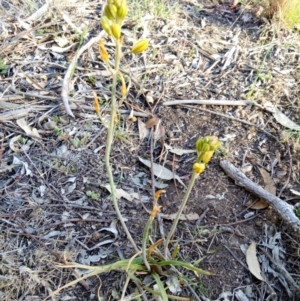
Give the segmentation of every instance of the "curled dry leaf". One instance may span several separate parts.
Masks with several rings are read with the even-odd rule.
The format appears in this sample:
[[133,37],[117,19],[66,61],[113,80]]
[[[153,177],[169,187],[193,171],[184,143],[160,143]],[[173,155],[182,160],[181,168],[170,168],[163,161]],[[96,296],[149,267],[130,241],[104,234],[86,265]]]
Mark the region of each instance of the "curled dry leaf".
[[149,132],[150,132],[148,128],[147,130],[146,124],[142,122],[140,118],[138,120],[138,124],[139,136],[140,140],[142,140],[148,137],[149,136]]
[[162,141],[165,136],[165,130],[164,126],[163,126],[160,124],[159,124],[156,129],[154,133],[153,134],[153,138],[155,142],[161,139],[162,139]]
[[146,96],[146,100],[149,104],[153,104],[154,102],[153,95],[152,97],[152,93],[153,92],[150,91],[146,92],[145,98]]
[[185,154],[194,153],[197,151],[195,150],[190,150],[178,149],[171,146],[165,143],[164,144],[165,148],[171,152],[175,154],[180,156]]
[[105,231],[108,232],[112,233],[114,237],[106,240],[102,241],[91,248],[88,250],[92,250],[97,248],[103,245],[113,243],[118,237],[118,232],[116,227],[117,221],[115,220],[113,220],[110,225],[110,227],[105,227],[100,229],[99,232]]
[[17,143],[21,137],[21,135],[19,135],[14,137],[9,141],[9,143],[10,149],[15,152],[16,152],[16,153],[21,151],[20,147],[16,144],[15,146],[16,141]]
[[77,43],[73,43],[73,44],[66,47],[62,47],[56,46],[55,45],[50,48],[51,51],[58,53],[62,53],[67,52],[71,49],[76,45],[77,45]]
[[25,133],[29,135],[37,138],[41,138],[41,137],[38,132],[36,128],[32,128],[26,124],[25,118],[20,118],[22,119],[18,119],[16,122],[24,131]]
[[252,242],[246,251],[246,261],[249,269],[252,274],[253,275],[258,279],[265,282],[265,279],[262,277],[261,272],[260,266],[256,254],[256,243],[254,242]]
[[[153,164],[153,171],[154,175],[162,179],[166,180],[170,180],[174,178],[181,184],[185,187],[186,187],[179,177],[179,176],[174,173],[170,170],[158,164],[154,163]],[[141,162],[148,167],[151,168],[151,163],[149,160],[138,157],[138,158],[140,161]]]
[[[128,193],[122,189],[116,189],[116,197],[117,199],[124,198],[129,201],[134,201],[132,200],[137,199],[139,198],[138,193]],[[101,186],[105,188],[110,192],[111,192],[111,189],[110,184],[106,184],[106,185]]]
[[134,116],[134,112],[135,111],[131,110],[130,114],[127,118],[127,121],[132,122],[136,122],[137,118]]
[[270,102],[266,102],[264,105],[264,107],[267,111],[272,113],[277,122],[284,126],[288,128],[296,131],[300,131],[300,125],[297,124],[290,119],[277,108],[276,109],[275,105]]

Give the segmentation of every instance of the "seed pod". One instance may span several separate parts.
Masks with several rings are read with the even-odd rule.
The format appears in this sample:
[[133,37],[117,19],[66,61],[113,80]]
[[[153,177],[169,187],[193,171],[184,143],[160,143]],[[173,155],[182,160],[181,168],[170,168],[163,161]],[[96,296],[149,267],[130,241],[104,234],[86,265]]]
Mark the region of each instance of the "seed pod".
[[104,30],[105,30],[108,35],[112,35],[112,34],[110,26],[110,21],[106,16],[102,16],[101,21],[101,25]]
[[194,163],[193,168],[194,172],[198,174],[202,173],[203,172],[205,168],[205,164],[201,163]]
[[119,24],[115,23],[113,24],[112,24],[110,28],[113,36],[117,39],[119,39],[121,35],[121,28]]
[[149,40],[147,39],[143,39],[139,40],[136,44],[134,44],[131,50],[132,53],[137,54],[141,53],[147,49],[149,45]]

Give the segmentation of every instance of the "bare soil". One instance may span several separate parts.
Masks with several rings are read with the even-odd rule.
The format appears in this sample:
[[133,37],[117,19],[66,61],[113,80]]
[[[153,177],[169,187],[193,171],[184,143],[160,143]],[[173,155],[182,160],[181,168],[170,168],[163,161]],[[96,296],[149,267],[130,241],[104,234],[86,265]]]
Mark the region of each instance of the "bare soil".
[[[140,36],[148,29],[151,46],[146,54],[137,58],[125,55],[124,68],[133,80],[131,90],[122,108],[129,113],[121,114],[111,157],[116,186],[131,195],[138,192],[140,197],[130,201],[124,198],[119,199],[120,209],[136,242],[140,246],[144,227],[149,215],[145,209],[151,210],[152,195],[150,170],[138,160],[138,156],[150,160],[150,138],[140,140],[137,122],[127,119],[131,110],[147,117],[138,117],[143,123],[154,116],[160,118],[165,134],[155,145],[153,151],[154,161],[175,172],[187,186],[195,154],[176,155],[166,150],[164,142],[175,148],[187,150],[194,149],[196,140],[207,135],[217,135],[222,142],[222,147],[197,181],[184,213],[198,214],[197,218],[180,222],[174,238],[180,246],[178,258],[192,263],[203,257],[198,266],[216,275],[198,277],[191,273],[184,274],[199,300],[300,300],[296,290],[289,281],[288,276],[300,287],[300,236],[270,207],[263,209],[252,209],[257,197],[242,189],[227,176],[219,165],[219,160],[226,159],[239,168],[255,183],[266,186],[260,169],[264,169],[272,179],[276,188],[276,195],[293,206],[299,201],[300,179],[300,151],[299,132],[290,130],[278,122],[270,112],[253,105],[244,106],[183,104],[166,106],[164,102],[171,100],[251,100],[261,105],[269,101],[294,122],[300,125],[300,75],[300,46],[298,34],[257,18],[242,5],[217,4],[180,1],[176,14],[164,18],[147,15],[147,19],[135,20],[133,16],[125,25],[125,41],[133,39],[132,30]],[[39,19],[29,22],[29,30],[20,21],[31,16],[10,2],[3,6],[6,16],[2,22],[0,56],[7,67],[7,73],[0,75],[0,106],[1,112],[0,171],[0,300],[43,300],[57,288],[75,279],[71,269],[58,267],[63,256],[67,261],[95,265],[103,265],[121,258],[130,258],[134,251],[119,223],[114,224],[117,218],[105,185],[109,182],[103,165],[107,131],[94,113],[92,90],[103,100],[102,107],[109,106],[111,79],[100,59],[97,42],[80,57],[73,75],[70,102],[75,119],[65,113],[60,96],[63,77],[70,61],[79,47],[100,31],[99,18],[102,2],[91,1],[64,6],[57,4]],[[65,289],[51,300],[119,300],[127,277],[121,272],[112,272],[86,280],[86,287],[80,284]],[[165,181],[157,178],[158,183],[167,185],[160,201],[162,217],[154,223],[150,238],[155,241],[170,229],[171,223],[165,216],[176,213],[186,189],[175,180]],[[257,243],[257,254],[265,282],[259,280],[251,274],[246,262],[245,251],[252,241]],[[28,127],[37,129],[42,139],[34,138],[32,132],[25,133],[17,120],[24,118]],[[58,46],[54,41],[57,35],[69,39],[70,49]],[[81,42],[78,33],[70,24],[82,30],[83,21],[89,33]],[[180,295],[196,300],[187,286],[183,285]],[[135,287],[129,285],[126,295],[133,294]],[[113,53],[112,43],[107,39],[108,50]],[[63,11],[72,19],[69,24]],[[242,299],[240,291],[244,293],[247,299]],[[277,268],[284,267],[287,274]]]

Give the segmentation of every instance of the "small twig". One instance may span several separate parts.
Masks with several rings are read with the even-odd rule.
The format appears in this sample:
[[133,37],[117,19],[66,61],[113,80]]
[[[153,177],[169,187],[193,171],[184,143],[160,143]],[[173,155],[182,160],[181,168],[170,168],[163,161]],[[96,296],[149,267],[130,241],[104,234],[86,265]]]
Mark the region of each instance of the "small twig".
[[186,100],[175,100],[162,102],[164,106],[175,105],[185,105],[192,104],[211,105],[219,105],[238,106],[245,106],[250,104],[253,105],[257,105],[257,104],[251,101],[247,100],[202,100],[190,99]]
[[287,147],[289,155],[289,171],[288,176],[286,181],[282,187],[278,195],[279,199],[281,195],[284,190],[287,186],[290,180],[291,175],[292,171],[292,165],[293,167],[292,160],[292,156],[290,150],[289,144],[287,142]]
[[219,226],[230,226],[246,222],[255,218],[259,216],[258,214],[255,215],[247,219],[241,220],[235,222],[224,224],[219,224]]
[[196,226],[199,226],[202,220],[205,216],[206,214],[210,209],[208,208],[206,208],[202,214],[201,214],[196,222]]
[[300,220],[296,216],[294,212],[294,207],[286,203],[279,198],[272,194],[268,192],[245,176],[243,173],[230,163],[224,160],[219,163],[228,176],[235,180],[235,183],[240,186],[243,187],[260,198],[264,200],[273,207],[280,216],[297,231],[300,232]]
[[227,250],[240,264],[247,270],[249,270],[249,268],[237,257],[227,245],[224,245],[224,246]]
[[280,143],[279,139],[273,135],[261,128],[261,126],[255,124],[241,119],[237,118],[221,113],[216,112],[206,109],[200,108],[202,107],[196,107],[186,106],[184,107],[196,109],[209,113],[220,116],[224,117],[228,119],[234,120],[242,123],[247,124],[247,125],[256,127],[258,130],[263,132],[267,135],[271,137],[279,143]]
[[129,275],[127,275],[125,283],[123,285],[122,293],[120,301],[124,301],[126,290],[128,286],[130,279]]

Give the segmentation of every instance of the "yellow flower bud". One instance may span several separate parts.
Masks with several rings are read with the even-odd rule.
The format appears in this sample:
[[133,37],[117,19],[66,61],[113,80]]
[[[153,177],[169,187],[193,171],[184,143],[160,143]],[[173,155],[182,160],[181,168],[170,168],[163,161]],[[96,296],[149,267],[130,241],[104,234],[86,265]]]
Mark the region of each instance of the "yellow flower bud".
[[209,163],[209,162],[211,159],[214,153],[214,151],[208,151],[204,152],[201,156],[201,158],[200,158],[203,163]]
[[111,29],[110,27],[110,23],[111,23],[109,19],[105,16],[104,15],[101,19],[101,25],[104,30],[105,30],[108,35],[112,35]]
[[136,42],[133,46],[131,50],[132,53],[137,54],[141,53],[147,49],[149,45],[149,40],[147,39],[143,39],[139,40],[137,43]]
[[103,61],[107,63],[109,59],[109,57],[108,52],[107,52],[103,42],[101,39],[99,42],[100,54],[101,56]]
[[201,151],[204,152],[211,150],[210,149],[210,145],[207,143],[203,143],[203,145]]
[[119,39],[121,35],[121,28],[119,24],[115,23],[113,24],[112,24],[110,28],[113,36],[117,39]]
[[193,168],[194,172],[198,174],[202,173],[203,172],[205,168],[205,164],[201,163],[194,163]]
[[122,23],[123,21],[126,17],[128,13],[128,6],[126,2],[127,1],[123,1],[120,6],[119,8],[118,6],[117,15],[116,13],[118,23]]
[[114,20],[116,16],[117,11],[117,7],[113,4],[107,4],[104,9],[104,15],[110,20]]
[[201,151],[203,144],[203,139],[198,139],[196,142],[196,149],[198,152],[202,152]]

